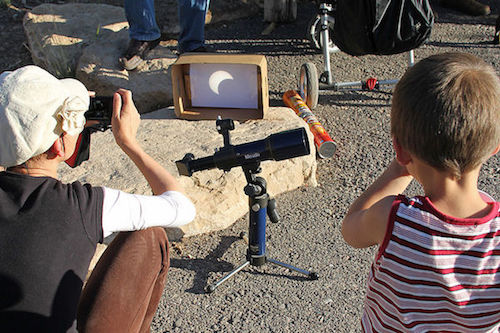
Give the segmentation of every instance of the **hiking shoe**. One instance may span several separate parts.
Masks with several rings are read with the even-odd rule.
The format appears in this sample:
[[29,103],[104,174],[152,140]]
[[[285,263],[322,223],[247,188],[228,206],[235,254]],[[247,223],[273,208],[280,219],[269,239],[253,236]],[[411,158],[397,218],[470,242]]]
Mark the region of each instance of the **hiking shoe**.
[[123,56],[118,59],[123,69],[130,71],[136,69],[139,65],[143,63],[148,53],[158,45],[161,39],[159,38],[152,41],[142,41],[131,39],[127,50]]

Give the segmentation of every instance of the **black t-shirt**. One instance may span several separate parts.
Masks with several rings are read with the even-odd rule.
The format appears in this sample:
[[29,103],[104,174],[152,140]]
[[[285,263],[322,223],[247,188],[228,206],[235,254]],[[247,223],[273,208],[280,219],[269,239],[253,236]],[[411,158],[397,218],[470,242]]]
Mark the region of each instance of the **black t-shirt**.
[[103,241],[102,218],[103,188],[78,183],[64,184],[57,180],[49,177],[33,177],[10,172],[0,172],[0,332],[57,332],[76,331],[76,309],[85,277],[97,243]]

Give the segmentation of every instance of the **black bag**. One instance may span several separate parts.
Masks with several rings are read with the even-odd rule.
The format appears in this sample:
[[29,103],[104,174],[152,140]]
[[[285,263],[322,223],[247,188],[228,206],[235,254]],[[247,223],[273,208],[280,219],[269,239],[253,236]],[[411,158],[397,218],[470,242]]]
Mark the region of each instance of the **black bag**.
[[338,0],[336,4],[334,30],[332,40],[342,51],[354,56],[359,56],[368,54],[383,55],[397,54],[417,48],[429,37],[434,21],[434,16],[428,0]]

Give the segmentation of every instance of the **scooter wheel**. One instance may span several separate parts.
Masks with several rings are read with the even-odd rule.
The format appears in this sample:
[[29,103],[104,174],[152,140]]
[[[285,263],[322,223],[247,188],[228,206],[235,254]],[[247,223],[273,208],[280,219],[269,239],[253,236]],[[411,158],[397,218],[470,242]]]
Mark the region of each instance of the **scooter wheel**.
[[312,62],[307,62],[302,65],[300,70],[299,87],[299,93],[305,102],[311,110],[315,108],[318,104],[319,90],[319,84],[317,71],[315,66]]
[[[317,15],[310,20],[307,31],[308,32],[307,36],[312,46],[318,53],[322,52],[323,48],[323,42],[321,34],[321,16]],[[331,22],[329,19],[328,26],[330,39],[333,35],[333,31],[334,33],[333,26],[334,28],[333,19]],[[332,49],[335,45],[331,39],[328,42],[328,47]]]

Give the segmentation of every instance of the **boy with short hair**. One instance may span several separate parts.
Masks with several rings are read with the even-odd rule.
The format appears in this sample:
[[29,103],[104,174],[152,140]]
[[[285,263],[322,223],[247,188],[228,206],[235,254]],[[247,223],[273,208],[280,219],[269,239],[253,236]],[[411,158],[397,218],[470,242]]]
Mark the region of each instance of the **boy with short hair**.
[[[364,313],[361,321],[364,332],[404,331],[433,332],[498,332],[500,325],[500,204],[476,188],[481,164],[500,150],[500,81],[493,68],[474,56],[463,53],[448,53],[431,56],[421,61],[407,71],[394,90],[391,114],[391,129],[396,158],[385,171],[351,206],[343,222],[342,233],[345,240],[354,247],[361,248],[379,244],[379,249],[369,274]],[[423,187],[426,195],[409,198],[401,195],[414,177]]]

